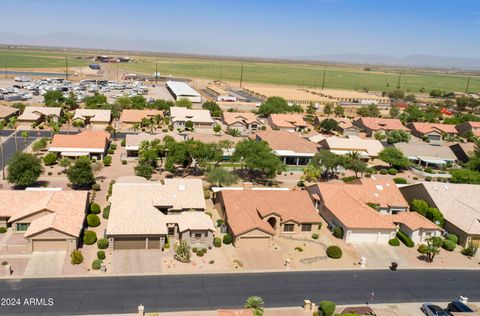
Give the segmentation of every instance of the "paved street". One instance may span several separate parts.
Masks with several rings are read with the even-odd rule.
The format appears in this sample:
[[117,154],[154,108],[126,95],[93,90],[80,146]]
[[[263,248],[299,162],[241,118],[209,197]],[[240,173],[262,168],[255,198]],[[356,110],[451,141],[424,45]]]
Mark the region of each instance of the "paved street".
[[[332,300],[339,304],[360,304],[371,298],[374,291],[373,303],[441,301],[448,301],[465,294],[472,301],[480,301],[480,275],[479,271],[445,270],[400,270],[395,272],[386,270],[361,270],[354,271],[296,272],[251,274],[181,275],[84,278],[0,280],[0,298],[20,298],[20,306],[0,306],[0,315],[41,315],[123,313],[134,313],[139,304],[144,304],[147,312],[161,311],[196,310],[215,309],[219,307],[241,307],[249,295],[260,295],[265,301],[267,307],[298,306],[307,298],[315,302],[325,299]],[[24,298],[45,298],[48,304],[48,297],[53,299],[53,306],[33,306],[24,304]]]

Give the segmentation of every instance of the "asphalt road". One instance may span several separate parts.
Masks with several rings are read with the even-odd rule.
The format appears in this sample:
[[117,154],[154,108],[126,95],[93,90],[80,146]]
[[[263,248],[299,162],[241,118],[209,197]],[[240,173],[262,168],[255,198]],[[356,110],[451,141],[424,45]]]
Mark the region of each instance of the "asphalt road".
[[[366,300],[375,303],[449,301],[465,294],[472,301],[480,301],[480,275],[479,271],[447,270],[401,270],[397,271],[379,270],[358,271],[290,272],[277,273],[194,275],[146,276],[45,279],[0,280],[0,315],[23,315],[102,314],[135,313],[138,305],[143,303],[146,312],[217,309],[221,307],[230,308],[240,308],[248,296],[257,295],[263,298],[267,307],[300,306],[305,298],[317,303],[321,300],[331,300],[339,304],[363,304]],[[44,299],[47,305],[51,298],[52,306],[39,306],[26,304],[31,298]],[[7,297],[20,303],[16,306],[5,306]]]

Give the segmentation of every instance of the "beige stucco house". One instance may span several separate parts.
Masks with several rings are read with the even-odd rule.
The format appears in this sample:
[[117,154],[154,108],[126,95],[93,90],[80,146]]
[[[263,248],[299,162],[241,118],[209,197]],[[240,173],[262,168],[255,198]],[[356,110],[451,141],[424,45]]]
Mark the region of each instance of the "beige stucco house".
[[93,130],[104,130],[110,124],[111,120],[111,110],[97,109],[77,109],[74,114],[73,121],[81,121],[87,128],[91,128]]

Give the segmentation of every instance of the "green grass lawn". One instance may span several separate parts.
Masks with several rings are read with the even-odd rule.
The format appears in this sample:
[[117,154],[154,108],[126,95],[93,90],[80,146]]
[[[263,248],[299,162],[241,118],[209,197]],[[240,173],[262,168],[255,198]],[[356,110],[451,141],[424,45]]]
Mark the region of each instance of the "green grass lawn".
[[[249,61],[244,63],[244,69],[243,78],[244,82],[282,84],[303,87],[321,87],[324,66],[316,64],[282,63]],[[219,79],[222,73],[222,80],[240,81],[241,61],[203,59],[195,58],[158,57],[158,71],[163,75],[182,76],[209,79]],[[325,87],[330,88],[360,90],[365,89],[379,91],[393,90],[397,85],[399,74],[394,72],[384,71],[364,71],[362,67],[340,67],[326,66]],[[400,83],[401,89],[407,92],[419,92],[422,87],[428,92],[433,89],[441,89],[447,91],[465,91],[467,77],[462,75],[432,72],[422,72],[411,69],[404,69]],[[65,65],[64,54],[60,52],[49,51],[15,50],[0,49],[0,67],[4,68],[5,60],[8,64],[8,68],[38,68],[61,67]],[[121,65],[121,69],[130,72],[153,74],[155,70],[156,57],[142,56],[134,56],[135,62]],[[73,58],[87,54],[70,52],[69,65],[74,66],[88,65],[88,61]],[[472,76],[470,82],[470,92],[480,92],[480,76]]]

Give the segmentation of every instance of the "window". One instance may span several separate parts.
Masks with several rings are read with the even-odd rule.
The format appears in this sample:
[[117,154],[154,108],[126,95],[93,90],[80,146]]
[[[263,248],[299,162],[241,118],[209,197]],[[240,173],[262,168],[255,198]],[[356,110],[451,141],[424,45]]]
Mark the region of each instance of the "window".
[[28,228],[29,227],[29,223],[16,223],[16,231],[26,231]]
[[191,238],[199,239],[203,237],[203,233],[191,233]]
[[301,230],[305,232],[306,231],[311,231],[312,227],[312,224],[302,224],[302,226]]
[[293,232],[294,230],[294,224],[285,224],[284,227],[284,232]]

